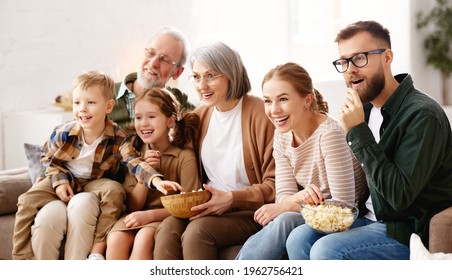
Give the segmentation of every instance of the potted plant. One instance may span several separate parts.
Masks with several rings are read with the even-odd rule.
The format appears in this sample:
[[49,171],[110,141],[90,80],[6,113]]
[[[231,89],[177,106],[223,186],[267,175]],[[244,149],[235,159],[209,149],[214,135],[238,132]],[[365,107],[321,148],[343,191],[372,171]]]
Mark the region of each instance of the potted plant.
[[435,5],[428,13],[418,12],[417,15],[417,29],[419,30],[425,28],[431,32],[424,40],[424,47],[427,52],[426,62],[441,72],[442,82],[442,92],[443,104],[446,105],[452,104],[448,94],[449,89],[448,86],[449,78],[452,72],[452,1],[448,0],[437,0]]

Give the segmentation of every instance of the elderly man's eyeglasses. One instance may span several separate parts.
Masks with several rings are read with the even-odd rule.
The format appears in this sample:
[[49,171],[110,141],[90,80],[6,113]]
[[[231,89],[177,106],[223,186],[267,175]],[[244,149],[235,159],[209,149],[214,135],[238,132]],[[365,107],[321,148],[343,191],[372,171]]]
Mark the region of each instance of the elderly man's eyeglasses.
[[158,55],[156,51],[154,49],[146,48],[145,49],[145,55],[148,59],[152,59],[157,56],[160,62],[161,63],[165,63],[171,65],[177,65],[177,63],[176,62],[171,60],[168,56],[164,55]]
[[336,59],[338,60],[333,61],[333,64],[339,73],[343,73],[347,71],[349,67],[349,62],[352,62],[353,65],[359,68],[361,68],[367,65],[368,63],[368,55],[371,54],[380,54],[387,50],[385,49],[375,49],[377,50],[373,50],[365,52],[361,52],[354,55],[348,58]]
[[209,85],[212,85],[215,81],[215,79],[223,75],[221,74],[216,74],[218,75],[211,74],[207,74],[204,76],[199,75],[195,74],[190,76],[189,79],[195,86],[196,84],[196,86],[201,84],[203,80]]

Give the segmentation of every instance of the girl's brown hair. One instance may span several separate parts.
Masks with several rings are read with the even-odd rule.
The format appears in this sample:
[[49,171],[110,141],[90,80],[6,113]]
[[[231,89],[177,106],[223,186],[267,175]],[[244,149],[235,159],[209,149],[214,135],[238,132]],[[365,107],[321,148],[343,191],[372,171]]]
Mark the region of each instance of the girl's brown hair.
[[[173,145],[177,147],[182,148],[189,144],[194,142],[197,133],[200,120],[199,121],[199,116],[194,113],[180,110],[180,105],[176,99],[172,95],[172,94],[163,89],[157,88],[153,88],[147,90],[135,99],[135,104],[143,100],[150,102],[160,107],[163,114],[167,117],[175,116],[176,118],[175,126],[170,133],[170,138]],[[135,149],[140,150],[144,144],[140,137],[136,137],[134,143],[133,142]],[[128,129],[134,129],[134,126]]]
[[290,62],[285,64],[279,65],[269,71],[265,76],[262,83],[262,88],[265,83],[274,77],[280,80],[285,81],[291,84],[292,86],[300,96],[305,97],[312,92],[315,102],[311,102],[310,108],[322,113],[328,113],[328,105],[326,101],[324,101],[322,94],[312,86],[312,80],[307,72],[304,68],[299,65],[295,63]]

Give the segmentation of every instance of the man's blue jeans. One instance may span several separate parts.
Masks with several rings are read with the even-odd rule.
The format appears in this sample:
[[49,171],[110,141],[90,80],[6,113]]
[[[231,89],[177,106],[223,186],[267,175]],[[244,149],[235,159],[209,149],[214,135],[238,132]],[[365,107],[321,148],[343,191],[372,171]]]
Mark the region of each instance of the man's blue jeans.
[[286,258],[286,242],[287,238],[293,229],[305,222],[300,212],[286,212],[281,214],[255,234],[248,239],[242,247],[236,259],[243,260],[277,260]]
[[287,239],[286,246],[289,259],[316,260],[402,260],[409,259],[409,247],[387,236],[387,229],[384,223],[371,221],[365,218],[358,218],[349,230],[343,232],[330,234],[326,235],[318,233],[307,225],[301,225],[292,231]]

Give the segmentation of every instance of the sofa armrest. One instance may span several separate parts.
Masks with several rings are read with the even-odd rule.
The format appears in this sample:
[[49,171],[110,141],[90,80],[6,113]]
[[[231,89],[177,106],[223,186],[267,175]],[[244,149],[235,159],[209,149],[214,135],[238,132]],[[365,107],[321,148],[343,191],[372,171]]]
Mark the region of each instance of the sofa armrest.
[[452,206],[446,209],[433,216],[430,222],[429,237],[429,249],[430,253],[436,253],[440,252],[447,253],[452,253]]
[[17,201],[19,196],[30,188],[32,184],[29,174],[26,168],[22,168],[22,171],[18,169],[2,171],[0,173],[0,215],[11,214],[17,212]]
[[3,170],[0,171],[0,177],[4,176],[13,175],[22,174],[28,172],[28,167],[20,167],[18,168]]

